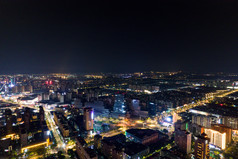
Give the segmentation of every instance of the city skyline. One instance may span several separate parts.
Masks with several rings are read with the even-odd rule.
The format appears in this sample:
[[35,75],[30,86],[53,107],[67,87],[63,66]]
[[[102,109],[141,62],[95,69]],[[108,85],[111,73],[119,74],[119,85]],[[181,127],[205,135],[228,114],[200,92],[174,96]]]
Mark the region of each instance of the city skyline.
[[32,1],[25,0],[21,1],[1,1],[0,43],[1,67],[0,73],[35,73],[70,72],[74,73],[91,72],[112,72],[116,73],[123,72],[151,71],[165,71],[214,72],[232,72],[237,73],[236,68],[237,49],[236,45],[237,41],[237,2],[233,0],[229,1],[222,0],[214,2],[214,1],[199,2],[195,1],[168,1],[142,2],[138,1],[134,2],[117,1],[109,2],[76,2],[54,1]]

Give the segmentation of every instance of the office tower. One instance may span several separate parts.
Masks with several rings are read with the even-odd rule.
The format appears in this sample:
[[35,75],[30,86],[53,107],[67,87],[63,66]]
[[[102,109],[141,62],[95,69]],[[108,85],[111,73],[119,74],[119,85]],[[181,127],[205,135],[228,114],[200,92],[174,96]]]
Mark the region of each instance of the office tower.
[[12,111],[10,109],[6,109],[5,112],[6,126],[7,134],[11,134],[12,132]]
[[189,154],[191,151],[191,134],[184,130],[177,129],[175,132],[175,143],[181,151],[182,151],[187,154]]
[[202,136],[199,136],[195,137],[195,154],[194,154],[196,159],[210,159],[209,141],[210,140],[206,134],[204,133],[202,134],[200,135]]
[[85,130],[89,131],[87,130],[93,130],[94,116],[93,108],[89,107],[85,107],[87,108],[84,108],[84,113],[83,117],[84,121],[84,126]]
[[150,117],[156,116],[157,110],[157,105],[155,103],[149,102],[148,107],[148,113]]
[[116,94],[115,96],[114,111],[115,112],[121,113],[125,113],[126,111],[125,110],[124,95],[122,94]]
[[26,130],[28,131],[30,127],[30,119],[31,117],[30,110],[27,106],[27,108],[25,108],[24,117],[24,122]]
[[39,117],[41,128],[43,126],[44,118],[44,111],[42,106],[40,106],[39,109],[40,109],[39,112]]

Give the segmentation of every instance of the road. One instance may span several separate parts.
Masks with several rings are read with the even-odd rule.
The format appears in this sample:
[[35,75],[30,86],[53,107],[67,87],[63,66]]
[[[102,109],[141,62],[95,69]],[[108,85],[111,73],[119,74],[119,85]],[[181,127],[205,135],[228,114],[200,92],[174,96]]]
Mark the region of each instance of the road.
[[168,112],[161,114],[163,119],[169,116],[174,114],[175,113],[179,113],[184,112],[190,109],[198,106],[201,105],[208,103],[209,103],[214,100],[214,99],[218,97],[221,98],[236,92],[238,92],[238,90],[224,90],[220,91],[213,93],[213,96],[209,98],[197,101],[198,102],[194,103],[187,104],[182,107],[177,108],[177,109],[167,113]]
[[55,139],[57,143],[57,147],[59,151],[60,149],[64,154],[65,156],[66,154],[66,143],[65,145],[64,140],[57,127],[57,125],[56,125],[54,120],[50,112],[51,111],[49,111],[45,109],[44,108],[46,122],[48,126],[48,127],[53,134]]

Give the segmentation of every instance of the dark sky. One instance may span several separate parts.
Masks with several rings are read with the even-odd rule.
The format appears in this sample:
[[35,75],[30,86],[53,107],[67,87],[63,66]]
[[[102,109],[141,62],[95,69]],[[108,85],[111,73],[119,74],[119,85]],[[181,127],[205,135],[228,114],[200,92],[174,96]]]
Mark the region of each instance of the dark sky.
[[175,71],[180,70],[184,71],[207,72],[234,72],[238,73],[238,0],[160,0],[156,1],[148,0],[140,1],[124,0],[111,0],[105,1],[101,0],[65,1],[55,0],[0,0],[0,73],[32,73],[55,72],[126,72],[156,70],[157,71]]

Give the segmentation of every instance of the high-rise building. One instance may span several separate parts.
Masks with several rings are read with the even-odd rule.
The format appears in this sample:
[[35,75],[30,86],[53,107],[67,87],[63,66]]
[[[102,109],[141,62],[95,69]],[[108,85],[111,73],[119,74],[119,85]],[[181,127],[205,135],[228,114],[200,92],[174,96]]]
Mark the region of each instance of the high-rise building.
[[184,130],[177,129],[175,132],[175,143],[181,151],[182,151],[187,154],[189,154],[191,151],[191,134],[188,132]]
[[43,125],[43,123],[45,119],[44,120],[45,116],[44,115],[44,111],[42,106],[40,106],[39,109],[40,109],[39,112],[39,117],[41,128]]
[[79,157],[79,158],[84,159],[97,159],[98,157],[96,153],[93,149],[88,148],[87,144],[83,138],[81,137],[77,137],[76,140],[76,152]]
[[115,112],[122,113],[126,113],[125,109],[124,96],[123,94],[116,94],[115,96],[114,111]]
[[31,117],[30,108],[26,107],[25,109],[24,116],[24,122],[26,130],[28,131],[30,127],[30,119]]
[[101,144],[102,136],[98,134],[94,136],[94,148],[99,150],[101,148]]
[[206,134],[204,133],[202,134],[200,135],[202,136],[199,136],[195,137],[195,154],[194,154],[196,159],[210,159],[209,141],[210,140]]
[[156,116],[157,110],[157,105],[155,103],[149,102],[148,107],[148,113],[150,117]]
[[12,132],[12,111],[10,109],[6,109],[5,112],[6,126],[7,134],[11,134]]
[[18,93],[18,88],[19,87],[16,86],[12,87],[12,93]]
[[84,113],[83,117],[84,121],[84,126],[85,130],[89,131],[87,130],[93,130],[94,118],[94,113],[93,108],[89,107],[85,107],[87,108],[84,108]]
[[207,134],[210,139],[210,144],[212,144],[216,146],[222,148],[220,149],[225,149],[227,145],[227,144],[231,143],[232,139],[232,135],[231,132],[232,132],[231,128],[220,125],[212,125],[212,128],[210,129],[205,129],[205,133]]
[[220,132],[225,132],[226,134],[226,143],[229,144],[232,142],[232,129],[231,128],[221,124],[213,124],[212,127],[212,129]]
[[25,86],[18,86],[18,91],[21,92],[25,92]]
[[225,149],[226,145],[226,133],[222,133],[218,131],[216,131],[212,129],[205,129],[205,133],[207,134],[210,139],[210,143],[221,148],[221,149]]

